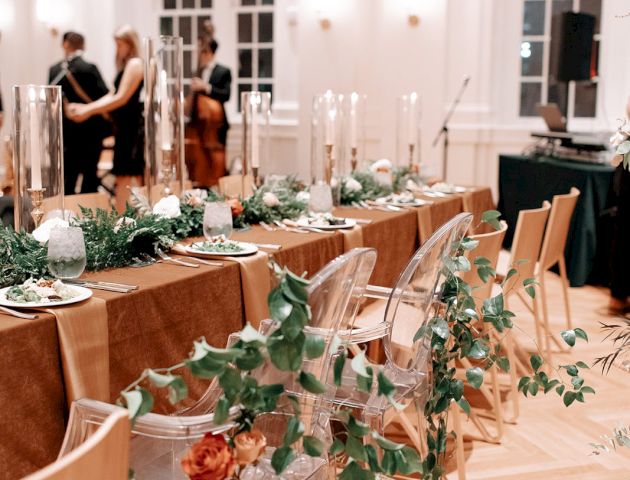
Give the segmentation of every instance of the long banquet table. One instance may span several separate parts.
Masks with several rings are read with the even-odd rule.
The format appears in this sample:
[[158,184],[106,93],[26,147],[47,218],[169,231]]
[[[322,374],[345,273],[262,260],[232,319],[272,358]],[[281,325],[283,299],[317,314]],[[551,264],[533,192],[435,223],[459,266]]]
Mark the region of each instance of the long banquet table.
[[[86,274],[87,278],[138,285],[139,289],[127,294],[94,290],[94,297],[105,302],[107,317],[109,380],[109,401],[115,401],[119,391],[132,381],[146,368],[172,365],[187,356],[194,340],[204,335],[211,345],[224,346],[229,334],[243,328],[245,315],[240,269],[238,263],[226,261],[222,267],[201,266],[194,269],[163,263],[141,268],[126,268]],[[63,439],[68,408],[66,381],[61,364],[62,350],[54,316],[43,312],[38,320],[23,320],[0,314],[0,397],[2,433],[0,440],[0,478],[14,479],[31,472],[54,460]],[[494,207],[489,188],[477,188],[465,194],[432,199],[432,205],[395,212],[346,208],[335,211],[337,215],[365,219],[372,222],[360,225],[363,246],[377,248],[379,258],[371,280],[373,284],[392,286],[401,270],[422,241],[442,223],[463,210],[464,200],[478,219],[481,212]],[[269,232],[256,225],[247,231],[236,232],[233,236],[236,240],[283,245],[278,252],[269,252],[278,263],[296,272],[312,274],[344,251],[344,236],[340,234],[298,234],[282,231]],[[192,382],[190,398],[199,398],[205,384]]]

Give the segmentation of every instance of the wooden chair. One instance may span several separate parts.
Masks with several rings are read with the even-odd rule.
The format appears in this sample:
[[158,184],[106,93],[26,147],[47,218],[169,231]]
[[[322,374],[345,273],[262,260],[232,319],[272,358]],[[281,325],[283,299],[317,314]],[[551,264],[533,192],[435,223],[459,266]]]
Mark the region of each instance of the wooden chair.
[[[506,280],[502,290],[506,308],[509,308],[509,299],[515,294],[533,314],[537,341],[539,348],[543,348],[541,332],[541,321],[538,308],[535,299],[531,300],[523,295],[522,283],[525,279],[534,277],[551,205],[548,201],[544,201],[541,208],[519,211],[511,252],[504,250],[500,252],[497,267],[497,277],[501,280],[506,277],[511,268],[518,272]],[[530,367],[522,359],[527,357],[526,353],[514,340],[512,333],[508,332],[505,338],[506,348],[511,367],[510,372],[510,383],[513,409],[511,417],[503,419],[508,423],[515,423],[519,415],[519,396],[517,388],[517,374],[530,375]],[[501,292],[499,286],[494,285],[493,296]]]
[[564,346],[551,331],[549,325],[547,294],[545,283],[545,273],[551,268],[557,264],[559,267],[565,310],[567,329],[572,329],[572,325],[568,287],[569,289],[564,253],[570,224],[580,191],[574,186],[568,194],[556,195],[553,198],[547,226],[537,267],[536,277],[539,284],[539,295],[542,307],[545,347],[548,359],[551,359],[551,339],[560,350],[564,350]]
[[[488,372],[490,385],[485,384],[480,387],[479,391],[484,398],[491,406],[492,411],[487,415],[477,408],[471,408],[470,419],[480,435],[469,435],[473,438],[490,443],[499,443],[503,434],[503,416],[497,366],[493,365]],[[472,264],[475,257],[486,257],[490,262],[490,267],[496,268],[499,254],[507,228],[507,224],[501,221],[501,229],[490,233],[475,235],[469,238],[479,241],[478,246],[468,254]],[[470,271],[462,274],[462,279],[468,283],[473,289],[473,293],[478,309],[483,305],[483,301],[491,296],[493,284],[490,280],[485,283],[479,277],[477,270],[474,266]],[[456,456],[458,468],[458,475],[461,480],[465,479],[465,465],[463,433],[460,407],[454,403],[451,408],[453,415],[453,426],[456,433]],[[465,369],[473,367],[468,359],[459,359],[463,368],[458,368],[458,377],[465,378]],[[495,433],[490,432],[480,418],[490,416],[494,419]]]
[[64,196],[64,210],[73,212],[80,217],[81,211],[80,207],[88,208],[94,211],[97,209],[102,209],[108,211],[112,209],[110,196],[106,193],[98,192],[97,193],[77,194]]
[[[67,454],[58,458],[54,463],[28,476],[23,480],[128,480],[129,469],[130,423],[127,410],[118,407],[107,419],[86,441]],[[66,433],[65,444],[72,433],[72,428]],[[72,412],[70,420],[72,422]]]
[[253,179],[250,175],[246,176],[243,184],[243,179],[241,175],[230,175],[219,178],[219,193],[229,197],[242,197],[244,198],[252,195],[253,191]]

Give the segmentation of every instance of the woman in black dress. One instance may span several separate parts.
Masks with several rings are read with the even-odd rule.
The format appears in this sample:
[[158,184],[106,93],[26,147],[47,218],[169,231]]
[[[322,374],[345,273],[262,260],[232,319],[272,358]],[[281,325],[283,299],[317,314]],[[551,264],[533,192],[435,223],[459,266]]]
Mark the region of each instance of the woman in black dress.
[[112,173],[116,175],[116,207],[119,212],[124,210],[129,194],[130,186],[141,185],[144,171],[144,132],[143,107],[140,101],[140,95],[143,85],[143,63],[141,58],[138,35],[130,26],[126,25],[119,28],[114,35],[116,46],[116,64],[118,71],[114,84],[116,90],[89,104],[70,104],[68,110],[71,120],[81,122],[95,115],[111,112],[114,123],[115,144]]

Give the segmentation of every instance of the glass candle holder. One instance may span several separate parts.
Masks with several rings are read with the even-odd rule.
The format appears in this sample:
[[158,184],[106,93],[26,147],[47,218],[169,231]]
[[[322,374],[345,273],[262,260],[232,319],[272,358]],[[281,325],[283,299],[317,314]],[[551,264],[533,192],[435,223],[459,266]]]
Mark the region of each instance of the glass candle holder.
[[411,169],[417,169],[420,163],[420,121],[421,117],[420,100],[419,95],[415,92],[398,97],[397,104],[397,134],[396,163],[398,167],[403,167],[407,166]]
[[243,175],[252,174],[255,187],[260,186],[260,177],[265,167],[269,165],[271,102],[271,92],[249,91],[241,93],[242,135]]
[[343,146],[340,157],[339,173],[344,176],[362,168],[365,158],[365,114],[366,110],[367,96],[356,92],[351,93],[343,96],[341,100],[342,112],[342,134]]
[[13,120],[14,162],[13,166],[15,182],[14,201],[14,219],[15,229],[31,232],[52,212],[63,212],[64,181],[63,172],[62,103],[62,95],[60,86],[21,85],[13,87]]
[[329,90],[325,93],[314,97],[312,108],[311,133],[311,184],[331,184],[338,167],[338,159],[342,149],[341,120],[341,110],[339,97]]
[[[144,38],[145,60],[145,74],[144,78],[145,98],[145,181],[150,199],[158,199],[173,194],[181,196],[184,190],[186,175],[184,155],[183,70],[182,37],[162,36],[155,38]],[[157,188],[160,194],[154,194]]]

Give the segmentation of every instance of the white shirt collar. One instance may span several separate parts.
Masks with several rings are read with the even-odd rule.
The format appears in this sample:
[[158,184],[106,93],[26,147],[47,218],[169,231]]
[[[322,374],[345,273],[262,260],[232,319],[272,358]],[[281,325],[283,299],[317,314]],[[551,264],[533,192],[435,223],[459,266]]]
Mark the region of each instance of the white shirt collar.
[[84,50],[77,50],[75,51],[66,57],[66,61],[68,62],[74,59],[75,58],[82,56],[84,52],[82,51]]

